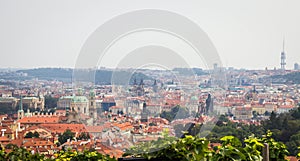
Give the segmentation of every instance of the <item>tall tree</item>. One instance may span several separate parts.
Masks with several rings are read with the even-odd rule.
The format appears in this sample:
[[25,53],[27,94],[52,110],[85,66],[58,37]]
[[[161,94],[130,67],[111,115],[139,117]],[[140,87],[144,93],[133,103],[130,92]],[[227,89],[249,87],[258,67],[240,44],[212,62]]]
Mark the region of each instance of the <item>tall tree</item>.
[[74,136],[75,138],[75,133],[74,133],[69,129],[68,129],[61,135],[59,135],[58,142],[59,140],[60,144],[63,144],[69,140],[67,139],[72,140],[73,140]]

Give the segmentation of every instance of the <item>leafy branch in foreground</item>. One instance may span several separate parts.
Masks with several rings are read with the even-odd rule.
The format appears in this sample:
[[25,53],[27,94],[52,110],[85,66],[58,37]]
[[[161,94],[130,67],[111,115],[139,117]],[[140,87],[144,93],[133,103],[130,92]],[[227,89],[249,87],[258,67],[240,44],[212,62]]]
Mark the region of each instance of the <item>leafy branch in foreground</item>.
[[207,139],[195,137],[187,134],[184,138],[177,139],[173,137],[168,136],[163,138],[158,139],[158,140],[140,144],[127,150],[124,156],[130,156],[141,157],[145,158],[149,160],[164,160],[169,161],[173,160],[192,161],[202,160],[211,161],[219,160],[226,161],[262,161],[262,151],[265,143],[269,143],[270,157],[271,160],[285,160],[288,153],[286,146],[282,143],[277,142],[271,137],[273,133],[269,132],[261,138],[257,138],[253,136],[247,137],[249,138],[243,140],[243,144],[240,140],[233,136],[225,136],[220,139],[222,143],[221,145],[213,147],[212,146]]
[[69,150],[65,151],[61,151],[57,153],[56,153],[50,158],[48,158],[41,154],[37,153],[33,154],[28,150],[24,148],[22,148],[14,147],[11,152],[7,153],[5,151],[3,147],[0,151],[0,160],[18,161],[22,160],[23,161],[59,161],[63,160],[80,161],[86,160],[95,161],[116,161],[116,159],[106,155],[104,155],[95,151],[88,151],[78,152]]

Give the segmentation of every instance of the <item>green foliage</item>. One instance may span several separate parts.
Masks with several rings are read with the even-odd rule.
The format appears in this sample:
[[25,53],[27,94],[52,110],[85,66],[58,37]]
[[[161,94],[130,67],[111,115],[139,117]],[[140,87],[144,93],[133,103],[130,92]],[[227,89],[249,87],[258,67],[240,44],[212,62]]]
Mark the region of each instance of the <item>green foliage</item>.
[[37,153],[33,154],[24,148],[19,148],[17,147],[13,149],[13,151],[7,154],[3,151],[1,153],[1,158],[3,158],[4,160],[17,161],[21,161],[19,160],[25,161],[29,161],[42,160],[46,160],[45,156],[43,155],[41,155]]
[[137,157],[143,157],[149,160],[162,160],[166,161],[179,160],[186,161],[195,160],[201,160],[206,158],[210,158],[212,155],[211,151],[208,149],[208,145],[209,141],[203,138],[198,138],[188,135],[185,136],[187,137],[177,140],[176,139],[176,138],[171,137],[167,137],[161,138],[155,141],[143,143],[131,148],[131,149],[127,150],[124,156],[129,156],[134,155]]
[[242,150],[241,143],[238,139],[233,136],[225,136],[221,138],[221,141],[223,141],[222,146],[218,147],[217,151],[213,158],[213,160],[233,161],[238,160],[245,160],[246,158],[246,157]]
[[80,132],[79,138],[78,136],[77,140],[86,140],[90,139],[90,135],[87,133],[83,132],[81,134]]
[[9,145],[8,143],[5,147],[5,149],[13,149],[19,147],[17,145],[9,143]]
[[57,107],[58,98],[55,98],[50,95],[46,95],[45,98],[45,107],[49,108],[50,109]]
[[268,131],[266,135],[264,135],[261,142],[266,143],[269,145],[270,160],[277,161],[283,161],[285,160],[285,156],[289,153],[287,149],[286,145],[281,142],[276,142],[272,137],[272,132],[270,131]]
[[200,160],[215,161],[262,161],[262,151],[265,143],[269,144],[270,155],[270,159],[276,161],[284,160],[288,152],[284,144],[277,142],[273,139],[271,137],[272,134],[269,132],[261,138],[257,138],[253,136],[247,137],[249,138],[243,140],[244,145],[237,137],[231,136],[225,136],[218,140],[222,143],[220,146],[213,148],[209,148],[209,141],[204,138],[195,137],[190,135],[185,135],[185,137],[178,139],[171,137],[166,136],[155,141],[148,142],[140,144],[127,150],[124,156],[128,156],[143,157],[149,160],[164,160],[169,161],[173,160],[194,161]]
[[263,150],[264,145],[261,140],[262,139],[255,138],[257,137],[250,136],[250,137],[244,140],[245,145],[244,149],[243,149],[246,155],[246,160],[260,160],[262,159],[261,155],[261,151]]
[[52,158],[48,158],[43,155],[36,153],[34,154],[24,148],[13,147],[13,151],[9,152],[11,153],[6,153],[3,148],[0,151],[0,160],[17,161],[59,161],[63,160],[80,161],[86,161],[84,160],[91,161],[116,161],[116,159],[106,155],[103,155],[95,151],[90,151],[78,152],[69,150],[67,151],[61,151],[57,153],[56,152]]
[[293,73],[289,73],[285,75],[277,75],[271,76],[272,80],[275,82],[279,83],[283,83],[290,82],[296,84],[300,84],[300,72],[291,72]]
[[61,135],[59,135],[58,142],[59,140],[60,144],[63,144],[68,141],[69,138],[71,142],[72,139],[73,141],[74,136],[75,138],[75,133],[71,132],[72,131],[68,129]]
[[253,124],[248,125],[240,123],[235,123],[228,121],[228,120],[225,116],[221,116],[219,120],[213,128],[211,132],[206,136],[207,139],[213,142],[220,142],[220,138],[224,137],[222,136],[227,136],[231,135],[236,137],[240,140],[243,140],[249,136],[253,135],[260,136],[264,134],[264,129],[262,126],[258,125],[251,125]]
[[[200,160],[211,161],[262,161],[262,152],[264,143],[268,143],[269,147],[270,159],[272,161],[283,161],[288,153],[286,147],[283,143],[277,142],[272,138],[272,133],[269,132],[261,138],[258,138],[251,136],[243,140],[244,145],[235,136],[225,136],[220,139],[221,145],[211,149],[208,139],[196,137],[186,134],[184,138],[177,139],[167,135],[168,131],[165,131],[162,138],[155,141],[147,142],[138,145],[127,150],[124,156],[129,156],[142,157],[148,160],[157,160],[172,161],[176,160],[187,161],[196,161]],[[79,152],[70,150],[57,152],[51,158],[47,158],[43,155],[36,153],[34,154],[23,148],[19,148],[15,146],[9,146],[14,149],[10,153],[6,153],[3,147],[0,151],[0,160],[9,160],[13,161],[16,160],[31,161],[35,160],[46,161],[51,161],[53,160],[58,161],[62,160],[81,161],[85,160],[96,161],[116,161],[116,159],[106,155],[106,156],[94,151],[87,151]],[[300,157],[300,152],[297,156]]]
[[[240,140],[243,140],[249,136],[253,135],[257,136],[261,136],[269,130],[272,132],[272,138],[277,141],[285,144],[287,149],[291,153],[288,155],[296,156],[298,152],[298,148],[300,144],[300,108],[297,108],[287,113],[277,114],[274,112],[270,113],[270,118],[267,120],[261,122],[261,125],[249,125],[238,123],[234,123],[227,120],[226,121],[226,117],[222,116],[220,118],[216,125],[211,132],[211,133],[206,136],[207,139],[213,142],[220,142],[221,137],[231,135],[236,137]],[[175,129],[175,134],[180,133]]]
[[25,138],[39,138],[39,133],[35,131],[33,134],[31,131],[29,132],[25,135]]
[[187,108],[182,107],[178,106],[176,106],[172,108],[171,111],[167,112],[168,111],[163,111],[160,116],[161,117],[167,119],[169,121],[171,121],[175,119],[175,118],[178,119],[183,119],[189,117],[189,113]]
[[270,118],[271,119],[262,122],[262,127],[266,130],[264,131],[270,130],[272,133],[272,137],[277,141],[283,142],[287,147],[287,148],[291,155],[297,155],[298,151],[298,147],[300,144],[300,109],[299,107],[287,113],[284,113],[277,115],[273,112],[271,113]]
[[106,155],[103,155],[95,151],[89,151],[79,152],[68,150],[66,151],[60,151],[60,152],[55,154],[55,161],[65,160],[78,161],[86,161],[84,160],[91,161],[116,161],[116,159]]
[[16,109],[18,108],[14,107],[10,104],[6,104],[2,103],[0,106],[0,112],[1,116],[3,114],[9,114],[14,113],[12,112],[18,110]]

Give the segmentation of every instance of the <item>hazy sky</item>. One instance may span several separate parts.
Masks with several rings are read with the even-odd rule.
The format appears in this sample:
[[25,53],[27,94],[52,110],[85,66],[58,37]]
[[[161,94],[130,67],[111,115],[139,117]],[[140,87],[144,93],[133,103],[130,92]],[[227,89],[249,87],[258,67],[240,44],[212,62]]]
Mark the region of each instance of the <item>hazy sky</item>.
[[[296,0],[249,0],[245,1],[237,0],[201,1],[197,0],[193,1],[157,0],[146,1],[140,0],[133,1],[129,0],[123,0],[117,1],[113,0],[105,1],[97,0],[93,1],[79,0],[81,1],[69,0],[28,0],[24,1],[4,0],[0,0],[0,53],[1,59],[0,68],[62,67],[74,67],[78,55],[83,44],[91,33],[97,29],[103,23],[118,15],[135,10],[146,9],[159,9],[171,11],[185,16],[198,24],[208,35],[217,49],[224,66],[240,68],[251,68],[259,69],[279,67],[283,37],[285,37],[287,58],[287,68],[292,68],[295,62],[300,63],[300,1]],[[107,58],[108,62],[115,60]],[[194,67],[198,64],[192,64]]]

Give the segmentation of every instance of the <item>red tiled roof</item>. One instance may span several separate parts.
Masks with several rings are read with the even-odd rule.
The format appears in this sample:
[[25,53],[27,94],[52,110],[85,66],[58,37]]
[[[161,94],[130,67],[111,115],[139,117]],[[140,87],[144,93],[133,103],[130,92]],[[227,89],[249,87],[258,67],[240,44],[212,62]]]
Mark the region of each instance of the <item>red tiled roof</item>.
[[286,109],[290,108],[294,108],[294,106],[292,105],[281,105],[277,108],[286,108]]
[[22,144],[22,140],[24,139],[14,139],[16,140],[12,140],[10,143],[18,146],[19,148]]
[[86,130],[89,132],[95,132],[93,133],[98,132],[102,132],[104,128],[103,126],[86,126]]
[[297,157],[293,156],[288,156],[285,158],[289,161],[298,161]]
[[121,124],[117,123],[113,123],[113,126],[119,127],[121,130],[126,130],[133,129],[133,126],[130,124],[132,123],[126,122]]
[[110,155],[111,157],[113,156],[117,158],[121,157],[123,153],[123,151],[110,147],[104,145],[100,143],[97,143],[97,147],[96,150],[100,153],[107,155]]
[[53,144],[51,141],[39,139],[40,138],[32,138],[28,139],[24,139],[23,142],[24,142],[23,145],[24,147],[28,147],[32,146],[32,147],[47,146],[54,146],[54,142]]
[[45,117],[39,116],[35,116],[31,117],[25,117],[17,121],[20,122],[22,124],[29,124],[36,123],[38,124],[47,123],[45,124],[50,123],[48,124],[53,123],[58,123],[59,121],[59,117],[57,116],[53,116],[49,117],[48,115],[48,117],[44,116]]
[[3,129],[4,131],[4,133],[7,134],[12,134],[13,133],[10,127],[5,127],[1,126],[0,128],[0,132],[2,132]]
[[53,133],[62,133],[66,131],[68,129],[72,131],[72,132],[76,132],[80,133],[83,132],[87,132],[84,124],[41,124],[40,126],[45,128],[49,130]]
[[11,140],[5,136],[1,136],[0,138],[0,142],[7,142]]

